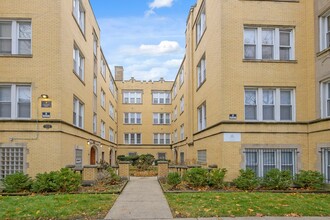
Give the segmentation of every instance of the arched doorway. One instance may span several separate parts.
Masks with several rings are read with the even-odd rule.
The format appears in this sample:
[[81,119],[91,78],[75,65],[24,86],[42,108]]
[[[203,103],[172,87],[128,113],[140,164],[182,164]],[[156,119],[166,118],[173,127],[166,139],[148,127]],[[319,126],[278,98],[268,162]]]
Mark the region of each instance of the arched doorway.
[[174,163],[177,164],[178,162],[178,152],[176,148],[175,147],[173,151],[174,157]]
[[95,165],[97,160],[96,155],[97,157],[97,150],[95,146],[92,146],[90,152],[90,165]]

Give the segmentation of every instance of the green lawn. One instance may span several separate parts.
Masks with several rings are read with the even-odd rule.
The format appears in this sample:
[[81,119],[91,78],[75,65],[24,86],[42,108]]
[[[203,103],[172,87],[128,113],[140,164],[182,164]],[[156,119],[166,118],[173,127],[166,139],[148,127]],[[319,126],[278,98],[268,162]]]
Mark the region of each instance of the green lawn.
[[179,217],[215,217],[238,216],[298,216],[330,216],[330,194],[301,194],[293,193],[289,194],[275,193],[258,193],[236,192],[234,193],[166,193],[166,196],[174,216]]
[[95,219],[104,218],[107,213],[110,209],[118,195],[106,194],[99,195],[93,194],[67,194],[65,195],[55,195],[43,196],[39,195],[35,196],[24,196],[20,197],[16,196],[0,196],[0,219],[52,219],[75,219],[79,218],[88,219],[90,218]]

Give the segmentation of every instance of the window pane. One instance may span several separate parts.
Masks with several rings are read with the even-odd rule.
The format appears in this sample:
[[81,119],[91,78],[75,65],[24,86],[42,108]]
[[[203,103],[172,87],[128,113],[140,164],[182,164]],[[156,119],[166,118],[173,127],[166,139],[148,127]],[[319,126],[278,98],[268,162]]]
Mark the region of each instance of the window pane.
[[273,46],[262,46],[262,59],[273,59]]
[[280,120],[292,120],[292,106],[281,106],[280,109]]
[[282,150],[281,155],[281,168],[282,172],[284,170],[289,170],[293,175],[293,153],[292,151],[288,151]]
[[10,102],[11,100],[11,87],[9,86],[1,86],[0,89],[0,102]]
[[11,40],[9,39],[0,39],[0,53],[5,54],[11,54]]
[[246,166],[247,170],[248,168],[253,170],[257,176],[258,172],[258,161],[257,152],[246,152]]
[[263,90],[263,104],[273,105],[274,103],[274,90]]
[[274,120],[274,106],[267,106],[267,105],[265,106],[264,104],[263,109],[263,120]]
[[262,32],[262,44],[265,45],[273,45],[274,31],[275,30],[269,29],[263,29]]
[[280,91],[280,95],[281,105],[285,104],[290,105],[291,105],[291,91]]
[[24,39],[31,39],[32,35],[31,24],[30,22],[19,22],[19,38]]
[[275,152],[264,152],[263,155],[263,163],[264,161],[263,168],[263,175],[265,176],[266,173],[270,170],[276,168],[275,161]]
[[18,43],[18,53],[21,54],[31,54],[31,40],[19,40]]
[[0,101],[0,118],[10,118],[11,116],[11,105],[10,101],[9,103],[1,103]]
[[285,48],[280,48],[280,60],[290,60],[290,48],[289,48],[283,47]]
[[255,106],[247,106],[246,104],[245,109],[245,119],[248,120],[256,120],[257,118],[257,107]]
[[31,99],[31,92],[30,87],[17,87],[18,97],[18,102],[21,102],[30,103]]
[[244,48],[244,57],[247,59],[256,59],[256,46],[252,45],[245,45]]
[[256,91],[248,90],[246,90],[245,93],[245,104],[248,105],[256,105]]
[[12,29],[11,22],[0,22],[0,38],[11,38],[12,33]]
[[30,118],[30,114],[31,108],[30,103],[18,103],[18,118]]
[[280,32],[280,45],[283,46],[290,46],[290,32]]
[[256,29],[245,29],[244,32],[244,44],[256,44],[256,40],[254,39],[256,39],[255,35],[256,37]]
[[327,116],[330,116],[330,100],[327,100]]

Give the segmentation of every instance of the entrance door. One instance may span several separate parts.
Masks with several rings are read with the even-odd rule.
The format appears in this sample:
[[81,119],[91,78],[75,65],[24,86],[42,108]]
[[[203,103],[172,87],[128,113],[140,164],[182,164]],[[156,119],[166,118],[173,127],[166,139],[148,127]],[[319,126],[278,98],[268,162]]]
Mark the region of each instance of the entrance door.
[[184,159],[185,161],[184,156],[184,152],[180,152],[180,164],[184,164]]
[[92,147],[90,153],[90,165],[95,165],[96,163],[96,151],[94,147]]

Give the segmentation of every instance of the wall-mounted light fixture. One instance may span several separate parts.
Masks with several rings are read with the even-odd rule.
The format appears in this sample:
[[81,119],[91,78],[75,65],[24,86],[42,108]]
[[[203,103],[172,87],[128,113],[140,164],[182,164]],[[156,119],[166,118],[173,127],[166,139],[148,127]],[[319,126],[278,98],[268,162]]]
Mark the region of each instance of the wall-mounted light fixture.
[[46,99],[48,99],[50,97],[46,94],[41,94],[41,98]]

